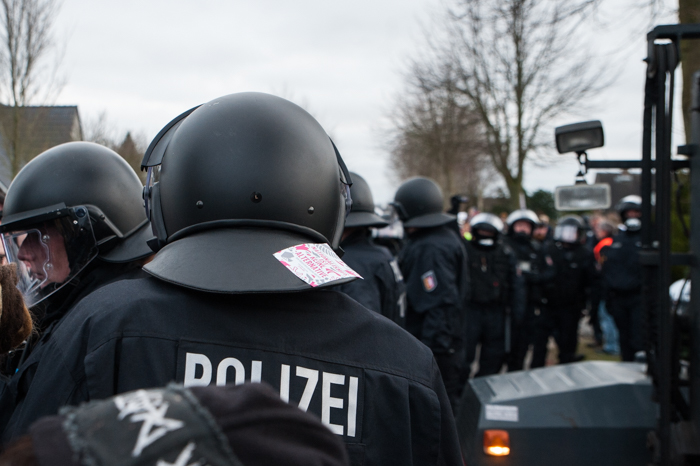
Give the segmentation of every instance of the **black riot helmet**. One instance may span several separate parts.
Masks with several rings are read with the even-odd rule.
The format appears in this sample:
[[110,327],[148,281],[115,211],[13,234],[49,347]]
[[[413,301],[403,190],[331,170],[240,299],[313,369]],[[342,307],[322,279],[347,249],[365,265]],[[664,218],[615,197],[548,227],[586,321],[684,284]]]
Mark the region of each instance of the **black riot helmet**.
[[433,180],[422,177],[415,177],[406,181],[400,186],[395,195],[394,205],[397,210],[405,228],[423,228],[440,226],[456,220],[456,216],[443,213],[443,197],[441,189]]
[[[514,211],[507,217],[506,222],[508,226],[508,235],[521,242],[525,243],[530,241],[532,237],[532,233],[539,222],[537,215],[532,210],[526,209],[518,209]],[[516,232],[514,226],[516,223],[522,221],[527,222],[530,226],[531,229],[529,234],[522,232]]]
[[[622,198],[616,207],[627,231],[632,233],[640,231],[642,225],[641,220],[641,216],[642,200],[640,196],[636,195],[629,195]],[[631,215],[631,211],[636,211],[637,215]]]
[[108,262],[120,263],[145,258],[153,253],[146,244],[152,233],[142,206],[141,193],[143,186],[133,169],[116,152],[97,144],[86,142],[70,142],[52,148],[35,157],[19,172],[8,189],[0,228],[8,260],[18,265],[19,287],[30,307],[44,299],[75,277],[96,257]]
[[345,228],[363,227],[382,228],[388,226],[388,222],[375,213],[375,206],[371,190],[366,180],[356,173],[351,172],[350,175],[352,179],[353,183],[351,188],[352,204],[351,210],[346,219],[345,224]]
[[352,204],[350,190],[351,178],[335,146],[318,122],[302,108],[286,100],[271,95],[251,92],[224,96],[185,112],[164,127],[152,142],[145,155],[141,168],[148,168],[147,186],[144,191],[145,203],[158,243],[153,246],[160,251],[144,270],[160,279],[191,288],[223,293],[294,291],[309,289],[319,285],[306,283],[285,268],[273,254],[297,245],[309,243],[328,243],[334,249],[338,248],[346,215]]
[[506,220],[507,225],[510,227],[515,223],[519,221],[526,221],[531,224],[533,230],[539,223],[539,219],[536,214],[532,210],[528,209],[518,209],[509,214]]
[[633,210],[641,211],[642,205],[642,200],[640,196],[636,195],[630,195],[623,197],[617,205],[616,209],[623,220],[626,220],[626,216],[628,211]]
[[581,217],[577,215],[568,215],[559,220],[556,227],[555,227],[553,236],[554,240],[564,243],[573,244],[580,243],[583,238],[585,223]]
[[487,248],[496,246],[499,234],[503,231],[504,225],[500,218],[494,214],[482,212],[474,216],[469,222],[472,236],[472,241],[476,242],[478,245]]

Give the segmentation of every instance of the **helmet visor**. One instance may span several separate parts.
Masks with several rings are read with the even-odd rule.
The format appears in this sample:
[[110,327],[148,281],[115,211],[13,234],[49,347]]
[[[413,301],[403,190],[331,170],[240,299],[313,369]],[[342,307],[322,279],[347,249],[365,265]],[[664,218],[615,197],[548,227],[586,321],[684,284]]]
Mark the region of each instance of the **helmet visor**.
[[578,240],[578,227],[571,225],[559,225],[555,228],[554,237],[555,240],[567,243],[576,243]]
[[8,261],[16,264],[19,278],[18,287],[23,296],[27,306],[32,306],[40,302],[58,290],[81,272],[98,254],[98,250],[91,223],[87,215],[81,218],[69,215],[39,223],[30,228],[6,232],[1,235]]

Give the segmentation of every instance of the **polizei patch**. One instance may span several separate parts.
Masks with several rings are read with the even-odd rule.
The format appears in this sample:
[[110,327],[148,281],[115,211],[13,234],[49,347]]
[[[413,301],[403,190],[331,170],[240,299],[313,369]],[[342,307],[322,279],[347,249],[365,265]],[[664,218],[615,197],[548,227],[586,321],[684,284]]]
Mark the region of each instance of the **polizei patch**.
[[430,270],[421,276],[422,281],[424,288],[426,292],[431,292],[437,288],[438,284],[437,279],[433,270]]
[[329,246],[322,243],[317,244],[301,244],[277,252],[273,256],[299,278],[311,286],[316,287],[331,282],[347,278],[363,278],[339,258]]
[[181,340],[178,346],[178,358],[176,380],[181,381],[185,387],[266,382],[277,390],[282,400],[318,416],[329,429],[349,443],[363,442],[362,432],[364,403],[365,374],[362,368],[325,361],[320,358],[256,349],[230,347],[223,345]]

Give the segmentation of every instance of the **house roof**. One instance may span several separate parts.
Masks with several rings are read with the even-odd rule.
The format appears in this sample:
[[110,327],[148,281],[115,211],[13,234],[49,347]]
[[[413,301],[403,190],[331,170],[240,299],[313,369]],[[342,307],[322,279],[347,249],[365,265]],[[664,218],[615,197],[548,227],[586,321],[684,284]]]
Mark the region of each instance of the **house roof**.
[[[6,191],[12,179],[12,165],[10,155],[16,150],[19,157],[18,162],[19,169],[34,157],[44,151],[56,145],[71,141],[82,140],[83,136],[77,106],[38,106],[16,107],[0,105],[0,190]],[[17,126],[18,142],[16,148],[12,144],[16,120]]]
[[611,190],[611,206],[615,207],[623,197],[634,194],[639,195],[641,194],[641,174],[635,173],[630,173],[626,171],[619,172],[596,172],[595,183],[609,183]]

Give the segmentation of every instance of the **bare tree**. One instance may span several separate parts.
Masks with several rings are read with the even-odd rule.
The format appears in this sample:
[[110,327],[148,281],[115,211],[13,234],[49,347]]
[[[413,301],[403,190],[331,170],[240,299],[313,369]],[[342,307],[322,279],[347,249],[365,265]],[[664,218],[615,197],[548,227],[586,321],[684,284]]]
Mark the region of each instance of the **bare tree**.
[[458,102],[461,97],[455,89],[444,86],[436,86],[431,81],[429,72],[416,63],[411,73],[407,91],[402,93],[393,116],[394,131],[390,146],[392,167],[399,178],[404,179],[413,176],[426,176],[433,179],[440,185],[447,200],[454,193],[467,193],[473,200],[482,197],[485,181],[488,179],[484,154],[485,143],[479,119],[469,107]]
[[[83,137],[85,141],[97,143],[116,151],[116,148],[120,146],[125,138],[124,134],[112,120],[108,116],[107,112],[103,110],[96,115],[89,115],[83,118]],[[131,131],[127,131],[126,134],[129,135]]]
[[537,157],[545,146],[551,146],[550,122],[578,106],[608,83],[601,80],[601,66],[594,66],[578,41],[576,33],[589,11],[597,5],[597,0],[562,1],[556,0],[456,0],[448,9],[446,43],[437,46],[430,66],[434,85],[454,89],[478,117],[486,138],[486,151],[495,170],[502,178],[508,192],[512,209],[516,208],[522,188],[525,161]]
[[115,125],[110,122],[106,112],[103,111],[93,118],[86,118],[84,124],[84,140],[97,143],[107,147],[113,150],[123,157],[137,174],[143,183],[145,180],[146,173],[141,171],[140,166],[149,142],[144,133],[133,133],[127,130],[125,135],[117,129]]
[[142,182],[145,182],[146,172],[141,171],[141,165],[148,143],[145,137],[141,135],[133,135],[128,131],[120,144],[113,149],[125,159],[138,175]]
[[0,0],[0,22],[2,29],[0,33],[0,99],[7,105],[13,108],[11,123],[4,128],[3,137],[5,151],[9,162],[13,177],[26,162],[22,149],[22,135],[32,132],[29,126],[37,124],[36,111],[31,121],[25,119],[21,109],[39,99],[45,102],[60,91],[62,84],[56,75],[60,58],[56,60],[54,66],[49,66],[48,60],[56,44],[53,35],[53,25],[58,9],[57,0]]

